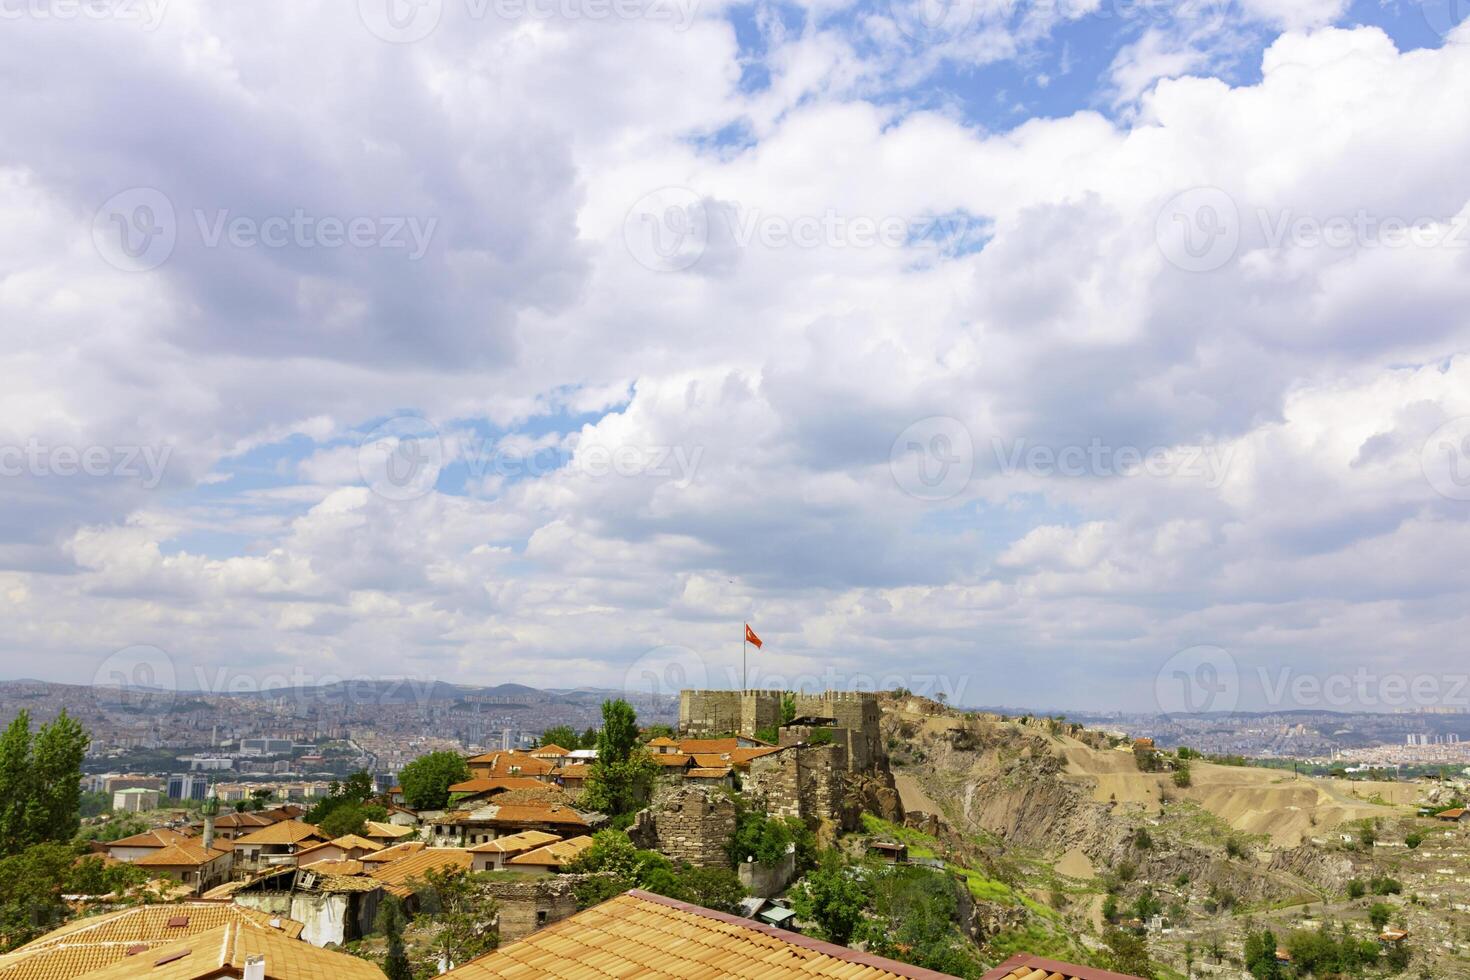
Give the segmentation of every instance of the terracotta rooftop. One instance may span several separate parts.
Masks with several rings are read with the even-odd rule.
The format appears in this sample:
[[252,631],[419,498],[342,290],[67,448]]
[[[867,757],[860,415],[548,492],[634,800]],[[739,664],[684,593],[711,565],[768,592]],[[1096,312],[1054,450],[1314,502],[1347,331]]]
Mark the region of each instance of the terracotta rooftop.
[[231,850],[214,847],[206,850],[198,840],[186,839],[159,850],[135,862],[140,867],[197,867],[230,855]]
[[352,876],[365,874],[365,866],[361,861],[354,859],[322,859],[315,861],[310,861],[300,864],[301,868],[328,875],[341,876]]
[[257,844],[264,845],[295,844],[314,838],[319,839],[323,836],[315,826],[294,820],[284,820],[237,838],[234,842],[235,846]]
[[1094,968],[1059,962],[1020,952],[998,967],[983,975],[982,980],[1141,980],[1136,977]]
[[455,980],[529,980],[553,976],[561,980],[597,980],[632,977],[677,980],[693,978],[745,978],[749,980],[810,980],[825,977],[847,980],[887,980],[891,978],[946,980],[948,975],[914,967],[635,889],[549,926],[444,975]]
[[569,750],[554,743],[551,743],[531,750],[531,754],[535,756],[564,756],[570,754]]
[[300,935],[304,925],[291,919],[279,918],[280,927],[271,926],[272,916],[229,904],[193,902],[176,904],[139,906],[101,915],[78,919],[0,958],[0,980],[68,980],[119,962],[128,956],[130,950],[140,950],[135,955],[146,955],[147,951],[233,923],[245,923],[254,928],[277,931],[293,941]]
[[387,847],[380,851],[365,855],[360,859],[365,864],[371,866],[393,862],[420,852],[426,848],[426,843],[419,840],[406,841]]
[[531,789],[543,787],[547,785],[544,781],[528,776],[500,776],[498,777],[477,777],[449,786],[450,793],[463,793],[476,794],[523,789]]
[[375,852],[383,849],[384,845],[361,836],[349,834],[302,849],[298,853],[304,856],[318,849],[334,846],[346,850],[360,849]]
[[655,764],[666,767],[675,768],[687,766],[693,763],[694,757],[680,753],[671,753],[653,754],[651,757]]
[[412,835],[415,833],[414,829],[385,822],[366,821],[366,836],[396,839]]
[[527,753],[506,751],[497,751],[469,759],[469,765],[476,769],[488,769],[488,776],[539,775],[548,774],[555,768],[555,764],[548,760],[536,758]]
[[412,893],[411,882],[424,877],[431,870],[443,870],[454,868],[468,870],[472,863],[472,856],[469,850],[458,848],[425,848],[410,856],[384,864],[376,864],[369,873],[370,877],[382,883],[385,889],[401,897]]
[[731,752],[740,747],[738,738],[705,739],[683,739],[678,742],[678,746],[681,752],[690,755],[705,753],[722,754]]
[[692,779],[707,778],[723,778],[729,776],[733,770],[728,765],[718,767],[693,767],[685,771],[684,776]]
[[593,837],[583,835],[565,840],[558,841],[535,849],[511,858],[510,863],[514,865],[560,867],[572,861],[593,844]]
[[649,747],[677,747],[679,743],[671,738],[666,736],[660,736],[651,740],[647,743]]
[[531,830],[509,835],[469,848],[472,853],[519,853],[559,841],[557,835],[541,831]]
[[108,967],[78,976],[76,980],[200,980],[241,975],[248,956],[264,956],[267,980],[386,980],[382,971],[370,961],[343,953],[326,950],[281,934],[236,924],[231,924],[153,949],[141,951]]
[[166,828],[159,828],[134,835],[114,841],[107,842],[106,847],[148,847],[163,848],[190,838],[186,835]]

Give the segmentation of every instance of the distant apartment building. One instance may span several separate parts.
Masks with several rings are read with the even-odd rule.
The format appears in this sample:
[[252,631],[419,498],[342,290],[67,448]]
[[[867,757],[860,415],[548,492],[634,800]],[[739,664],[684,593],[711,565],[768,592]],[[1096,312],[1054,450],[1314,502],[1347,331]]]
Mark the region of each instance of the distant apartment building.
[[202,771],[220,771],[229,770],[234,767],[234,760],[228,757],[216,756],[192,756],[182,760],[188,762],[191,770]]
[[287,738],[261,737],[257,738],[242,738],[240,742],[240,755],[277,755],[290,754],[294,746],[294,740]]
[[160,777],[132,774],[107,773],[92,775],[84,778],[82,788],[89,792],[100,792],[110,795],[122,790],[137,788],[162,791],[164,787],[164,779]]
[[177,773],[168,777],[167,794],[170,799],[202,801],[206,797],[209,784],[208,778],[194,773]]
[[138,813],[157,809],[160,797],[160,791],[156,789],[147,789],[135,787],[114,792],[112,798],[112,810],[120,812]]

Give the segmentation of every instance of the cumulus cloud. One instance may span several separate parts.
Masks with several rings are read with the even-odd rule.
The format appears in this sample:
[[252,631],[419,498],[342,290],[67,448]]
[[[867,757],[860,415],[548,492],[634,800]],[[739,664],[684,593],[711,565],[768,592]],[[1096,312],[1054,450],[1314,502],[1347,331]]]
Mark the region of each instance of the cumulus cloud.
[[[1402,51],[1382,29],[1334,29],[1342,4],[1248,4],[1215,36],[1192,24],[1125,25],[1087,104],[1001,128],[981,125],[911,89],[958,58],[1023,65],[1059,25],[984,5],[965,29],[919,41],[887,11],[807,4],[799,28],[768,19],[757,47],[714,7],[689,22],[470,19],[461,7],[418,43],[384,44],[352,14],[278,5],[173,10],[152,32],[115,22],[25,22],[9,34],[0,176],[0,318],[6,332],[0,444],[23,449],[0,522],[0,653],[18,676],[40,654],[58,679],[85,680],[112,649],[151,642],[188,664],[425,674],[460,680],[618,684],[643,650],[681,643],[725,678],[739,621],[755,620],[785,671],[858,684],[920,674],[970,702],[1148,706],[1158,665],[1190,643],[1220,643],[1246,666],[1289,661],[1309,670],[1418,661],[1448,672],[1465,614],[1457,561],[1468,532],[1453,420],[1470,415],[1465,282],[1470,282],[1470,46]],[[428,493],[378,485],[358,449],[365,435],[397,415],[429,420],[439,434]],[[162,191],[175,220],[173,249],[153,268],[128,267],[107,237],[140,231],[97,207],[130,187]],[[55,448],[169,451],[153,482],[111,457],[102,474],[67,472]],[[916,447],[946,468],[942,493],[912,485],[891,459]],[[1259,60],[1258,79],[1209,77],[1244,49]],[[87,71],[57,72],[61,47],[88,58]]]

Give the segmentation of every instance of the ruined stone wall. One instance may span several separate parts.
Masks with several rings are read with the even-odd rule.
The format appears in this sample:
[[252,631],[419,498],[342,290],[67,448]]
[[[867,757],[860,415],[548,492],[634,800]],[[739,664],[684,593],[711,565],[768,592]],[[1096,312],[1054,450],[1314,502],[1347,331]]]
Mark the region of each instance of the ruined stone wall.
[[870,692],[851,692],[829,691],[818,695],[798,695],[796,699],[796,715],[801,716],[809,715],[835,718],[839,731],[835,733],[839,742],[845,743],[849,768],[855,771],[863,771],[887,768],[887,759],[881,732],[881,709],[877,695]]
[[840,819],[845,774],[848,767],[845,745],[835,744],[789,748],[785,751],[752,760],[750,773],[745,782],[745,793],[762,801],[767,813],[773,816],[796,817],[806,820]]
[[686,861],[697,867],[731,867],[727,848],[736,826],[736,803],[729,794],[701,787],[689,787],[667,797],[651,815],[653,837],[656,849],[674,861]]
[[545,926],[574,914],[578,910],[574,887],[588,876],[584,875],[552,875],[524,880],[492,880],[476,884],[482,895],[493,898],[499,905],[499,933],[502,944],[522,938]]

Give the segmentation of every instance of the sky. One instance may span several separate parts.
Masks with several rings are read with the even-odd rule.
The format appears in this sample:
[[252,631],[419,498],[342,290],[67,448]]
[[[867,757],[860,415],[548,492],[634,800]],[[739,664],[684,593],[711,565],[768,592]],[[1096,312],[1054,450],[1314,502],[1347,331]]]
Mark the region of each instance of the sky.
[[[963,703],[1139,710],[1465,707],[1470,604],[1470,5],[1461,0],[879,0],[365,0],[344,3],[0,0],[0,332],[0,677],[227,690],[368,676],[663,690],[696,687],[908,688]],[[764,645],[741,646],[747,621]]]

